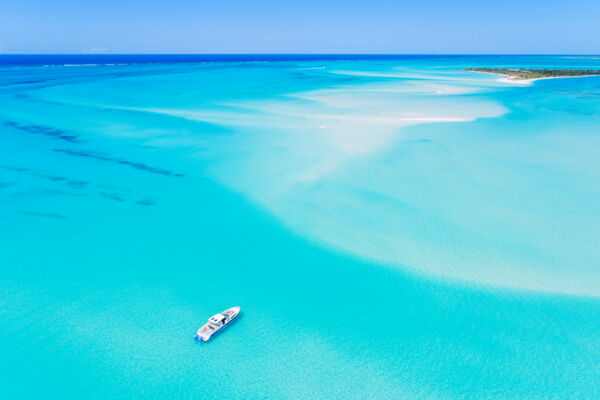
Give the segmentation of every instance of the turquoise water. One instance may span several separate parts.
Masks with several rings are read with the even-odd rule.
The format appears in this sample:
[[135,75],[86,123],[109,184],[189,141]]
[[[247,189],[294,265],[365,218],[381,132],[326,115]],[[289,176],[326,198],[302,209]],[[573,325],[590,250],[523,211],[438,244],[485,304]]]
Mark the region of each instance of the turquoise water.
[[[461,71],[469,66],[600,68],[599,59],[559,57],[421,57],[324,59],[291,57],[275,60],[161,60],[67,61],[62,66],[25,62],[0,68],[0,399],[55,398],[356,399],[597,399],[600,389],[600,77],[542,80],[526,85],[498,82],[498,77]],[[201,346],[192,341],[195,332],[210,315],[239,304],[243,315],[222,335]]]

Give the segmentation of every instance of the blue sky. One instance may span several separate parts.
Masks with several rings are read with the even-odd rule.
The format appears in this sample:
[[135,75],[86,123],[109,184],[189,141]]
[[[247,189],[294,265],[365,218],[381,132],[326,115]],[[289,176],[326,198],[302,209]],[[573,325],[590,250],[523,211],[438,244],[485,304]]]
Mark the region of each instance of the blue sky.
[[111,0],[97,1],[75,0],[0,0],[0,53],[77,53],[96,52],[119,53],[505,53],[527,53],[600,54],[600,0],[544,1],[511,0],[399,1],[386,0],[356,1],[329,0],[279,1],[251,0],[219,0],[208,2],[201,0]]

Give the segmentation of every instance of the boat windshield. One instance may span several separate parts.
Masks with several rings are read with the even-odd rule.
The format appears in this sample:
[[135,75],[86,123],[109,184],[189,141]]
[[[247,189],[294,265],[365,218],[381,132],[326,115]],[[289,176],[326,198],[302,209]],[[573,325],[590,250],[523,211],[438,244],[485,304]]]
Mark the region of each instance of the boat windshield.
[[209,322],[213,323],[218,325],[224,323],[224,322],[226,319],[226,317],[225,316],[221,314],[217,314],[209,319]]

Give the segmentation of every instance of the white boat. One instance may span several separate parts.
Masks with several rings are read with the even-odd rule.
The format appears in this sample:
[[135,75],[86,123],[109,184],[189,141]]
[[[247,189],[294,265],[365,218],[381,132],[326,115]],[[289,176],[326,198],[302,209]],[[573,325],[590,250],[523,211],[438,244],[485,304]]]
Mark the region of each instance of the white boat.
[[238,305],[237,307],[233,307],[226,310],[209,318],[208,322],[198,330],[194,340],[201,342],[206,342],[213,336],[225,329],[233,320],[240,312],[240,308]]

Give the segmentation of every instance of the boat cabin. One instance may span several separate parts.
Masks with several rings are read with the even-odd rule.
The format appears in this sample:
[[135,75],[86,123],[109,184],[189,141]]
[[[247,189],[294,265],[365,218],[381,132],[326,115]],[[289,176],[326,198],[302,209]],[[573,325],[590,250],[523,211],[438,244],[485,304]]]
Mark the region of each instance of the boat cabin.
[[228,317],[222,314],[217,314],[209,318],[209,322],[217,326],[221,326],[226,322],[227,318]]

